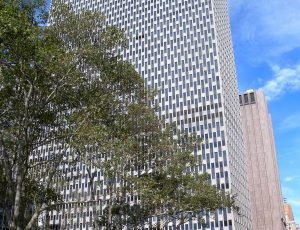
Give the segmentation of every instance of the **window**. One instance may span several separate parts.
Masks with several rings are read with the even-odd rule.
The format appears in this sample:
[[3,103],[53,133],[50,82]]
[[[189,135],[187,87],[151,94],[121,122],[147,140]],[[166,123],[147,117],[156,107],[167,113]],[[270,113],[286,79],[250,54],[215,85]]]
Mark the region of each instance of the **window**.
[[250,101],[251,105],[253,103],[255,103],[255,97],[254,93],[250,93]]
[[248,104],[249,103],[248,94],[244,94],[244,104]]

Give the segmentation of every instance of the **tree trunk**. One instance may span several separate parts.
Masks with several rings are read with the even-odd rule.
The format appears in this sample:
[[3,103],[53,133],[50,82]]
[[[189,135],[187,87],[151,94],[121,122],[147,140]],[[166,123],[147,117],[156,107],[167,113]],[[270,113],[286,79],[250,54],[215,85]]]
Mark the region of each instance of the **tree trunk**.
[[16,168],[16,189],[14,202],[13,209],[13,215],[12,222],[10,226],[10,230],[17,230],[21,229],[19,225],[20,215],[20,208],[21,198],[22,184],[23,180],[20,168],[20,165],[17,165]]
[[112,228],[112,206],[113,205],[109,204],[108,211],[108,229],[111,230]]
[[39,215],[39,210],[40,209],[36,210],[34,214],[27,225],[24,229],[24,230],[28,230],[32,229],[33,224],[34,224],[37,219]]

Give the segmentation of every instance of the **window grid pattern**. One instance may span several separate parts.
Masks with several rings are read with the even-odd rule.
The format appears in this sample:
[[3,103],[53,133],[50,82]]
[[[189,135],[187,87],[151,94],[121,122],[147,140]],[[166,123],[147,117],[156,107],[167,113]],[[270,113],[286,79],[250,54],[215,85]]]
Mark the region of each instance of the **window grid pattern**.
[[251,229],[250,198],[249,190],[246,178],[247,174],[246,159],[246,155],[243,139],[241,117],[241,112],[239,106],[239,97],[238,93],[234,59],[231,38],[227,1],[221,0],[214,0],[217,34],[219,60],[220,68],[220,73],[222,81],[222,96],[224,103],[225,124],[227,143],[227,148],[230,164],[231,193],[238,194],[237,201],[237,205],[241,208],[241,212],[244,216],[243,218],[235,214],[234,218],[235,229]]
[[[206,229],[250,229],[249,202],[244,157],[244,149],[242,137],[237,86],[226,0],[166,0],[162,1],[148,0],[66,0],[77,13],[84,9],[99,10],[106,14],[108,24],[112,24],[122,28],[129,38],[128,48],[122,56],[133,64],[144,79],[146,87],[156,89],[158,93],[152,103],[159,105],[158,116],[168,123],[175,122],[180,129],[188,133],[196,132],[198,136],[203,138],[202,146],[195,154],[199,160],[199,165],[195,168],[195,172],[208,172],[211,176],[211,183],[222,189],[238,194],[238,202],[245,217],[236,216],[230,209],[218,210],[214,219],[206,218]],[[95,212],[87,205],[72,205],[67,207],[63,207],[61,211],[51,213],[51,224],[70,226],[70,229],[91,229],[92,216],[101,213],[101,209]],[[91,194],[84,165],[79,165],[76,171],[81,172],[82,176],[74,181],[69,187],[62,187],[62,193],[65,199],[75,199],[75,195],[84,200]],[[101,172],[95,172],[100,185],[96,188],[99,196],[106,192],[105,181]],[[201,224],[191,220],[189,224],[181,225],[181,229],[204,229]],[[135,197],[128,197],[132,202],[136,202]]]

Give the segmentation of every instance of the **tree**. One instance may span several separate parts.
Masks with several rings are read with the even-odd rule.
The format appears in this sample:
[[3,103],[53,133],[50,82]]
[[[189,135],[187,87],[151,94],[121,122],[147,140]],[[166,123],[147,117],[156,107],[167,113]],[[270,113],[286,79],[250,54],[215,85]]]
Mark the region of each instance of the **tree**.
[[[194,137],[189,137],[177,131],[177,137],[173,139],[174,134],[171,127],[164,131],[152,129],[148,130],[145,128],[150,126],[147,118],[139,121],[144,124],[139,124],[140,131],[130,136],[137,138],[120,140],[112,139],[111,142],[117,142],[119,146],[115,147],[108,147],[112,152],[99,151],[91,152],[89,150],[83,151],[86,158],[95,160],[91,161],[95,171],[102,169],[107,176],[103,179],[108,182],[106,187],[109,193],[97,199],[104,205],[100,208],[105,208],[103,214],[95,219],[98,223],[98,227],[107,227],[104,229],[121,229],[125,227],[142,229],[146,225],[150,225],[154,229],[162,229],[172,223],[175,230],[180,225],[191,219],[196,219],[203,221],[203,216],[220,208],[232,207],[236,212],[239,208],[235,206],[233,197],[223,191],[220,191],[210,184],[210,176],[207,174],[197,174],[194,169],[202,162],[197,162],[191,153],[198,148],[199,140]],[[158,222],[152,223],[147,222],[150,217],[160,218]],[[96,160],[99,152],[107,160],[103,161]],[[94,177],[90,177],[93,185],[98,183],[94,181]],[[135,127],[134,131],[139,129],[131,123],[129,125]],[[133,197],[134,202],[127,197]],[[94,196],[96,200],[98,196]]]
[[218,209],[229,207],[238,212],[239,208],[234,203],[235,197],[221,190],[216,189],[210,182],[210,175],[206,173],[200,174],[196,171],[197,166],[201,164],[200,159],[197,163],[196,157],[190,154],[194,151],[195,155],[199,147],[193,138],[189,138],[184,135],[178,137],[172,141],[173,147],[168,154],[162,154],[158,159],[158,164],[156,164],[154,172],[144,174],[138,184],[139,191],[141,195],[142,204],[152,210],[151,214],[159,219],[154,225],[155,229],[162,229],[170,224],[176,229],[182,224],[190,220],[197,220],[205,225],[204,216],[212,214]]
[[[66,6],[56,3],[51,13],[50,25],[46,27],[45,2],[41,0],[9,0],[0,2],[0,139],[1,181],[7,185],[1,192],[0,208],[4,210],[10,229],[32,229],[36,224],[39,216],[55,209],[60,209],[69,204],[90,204],[94,210],[90,220],[95,228],[120,229],[125,226],[135,227],[144,226],[150,216],[157,216],[166,224],[171,217],[184,219],[192,213],[233,205],[232,198],[209,184],[208,176],[195,174],[192,170],[196,162],[192,153],[199,140],[179,133],[173,126],[162,130],[162,123],[155,114],[155,109],[147,104],[153,94],[145,89],[143,81],[132,65],[122,60],[120,55],[126,44],[126,39],[122,31],[113,26],[107,26],[103,14],[96,12],[84,11],[79,14],[72,13]],[[69,175],[70,170],[87,177],[89,184],[88,196],[83,196],[77,188],[72,187],[73,191],[71,199],[63,199],[60,195],[60,190],[76,177]],[[103,172],[103,178],[98,181],[97,174]],[[105,194],[99,195],[98,191],[101,186]],[[84,166],[85,170],[78,170],[79,166]]]
[[[104,98],[113,100],[119,96],[127,97],[138,92],[142,85],[142,81],[131,65],[120,60],[118,53],[119,49],[124,43],[124,37],[120,30],[114,27],[105,26],[103,14],[89,12],[79,15],[69,13],[65,8],[61,8],[60,15],[64,20],[56,16],[56,23],[48,27],[40,26],[46,23],[46,18],[44,13],[45,2],[40,0],[22,1],[0,1],[0,44],[1,48],[0,57],[0,136],[1,164],[5,181],[7,185],[3,192],[4,202],[1,208],[6,212],[6,217],[11,229],[31,229],[41,212],[54,208],[58,197],[47,194],[57,190],[66,179],[66,175],[62,174],[62,168],[76,163],[76,159],[70,160],[72,153],[68,153],[66,144],[72,140],[73,132],[79,124],[71,118],[84,113],[88,114],[86,103],[90,103],[90,94],[94,94],[95,98]],[[96,92],[99,88],[92,87],[100,84],[104,92]],[[107,116],[113,112],[114,107],[108,107]],[[94,76],[101,72],[101,79]],[[100,29],[95,32],[94,28]]]
[[[11,229],[18,229],[25,227],[30,220],[32,210],[30,204],[38,206],[51,201],[46,199],[46,194],[39,194],[41,185],[46,192],[50,189],[49,185],[55,172],[55,166],[48,162],[38,149],[43,145],[50,144],[63,134],[61,125],[63,118],[57,114],[69,107],[74,100],[67,99],[73,92],[72,85],[66,83],[80,81],[77,69],[75,69],[66,74],[62,68],[61,59],[65,58],[68,68],[73,69],[74,65],[71,61],[71,56],[65,54],[59,45],[54,45],[58,40],[54,37],[48,36],[46,30],[39,26],[38,21],[43,22],[43,17],[33,17],[44,6],[38,1],[26,1],[22,2],[12,1],[1,1],[0,22],[0,39],[1,43],[0,64],[0,102],[1,124],[0,133],[1,165],[4,169],[5,180],[7,184],[4,196],[6,200],[3,207],[6,217]],[[42,169],[35,173],[36,176],[42,176],[48,167],[48,181],[41,182],[32,178],[32,172],[37,171],[42,163],[46,163]],[[34,195],[34,200],[28,200],[30,192]],[[65,96],[66,102],[61,101]],[[35,163],[38,158],[40,163]]]

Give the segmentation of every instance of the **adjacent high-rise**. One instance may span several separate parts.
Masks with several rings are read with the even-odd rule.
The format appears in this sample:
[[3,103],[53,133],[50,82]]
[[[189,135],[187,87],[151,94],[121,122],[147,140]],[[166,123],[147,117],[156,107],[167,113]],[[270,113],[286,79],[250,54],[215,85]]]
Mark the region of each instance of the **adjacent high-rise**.
[[248,173],[252,218],[253,229],[258,230],[281,230],[285,229],[284,222],[283,204],[276,155],[276,151],[273,132],[272,123],[265,98],[262,89],[256,91],[250,90],[239,96],[242,114],[242,118],[244,138],[247,156]]
[[[211,175],[211,183],[222,189],[237,195],[237,204],[240,208],[241,215],[238,215],[228,208],[216,211],[215,217],[206,220],[206,229],[251,229],[248,188],[245,155],[243,143],[237,85],[229,22],[227,0],[69,0],[64,2],[71,4],[76,12],[88,9],[102,12],[106,15],[108,24],[116,25],[124,30],[129,40],[128,48],[124,53],[123,57],[133,63],[138,71],[144,79],[146,86],[157,89],[158,94],[154,100],[160,107],[158,115],[168,123],[175,122],[180,129],[188,133],[195,132],[204,140],[201,148],[196,155],[203,160],[195,170],[200,173],[207,172]],[[195,222],[185,224],[184,229],[204,229]],[[82,224],[82,229],[88,229],[88,225]],[[77,218],[74,223],[81,220]]]

